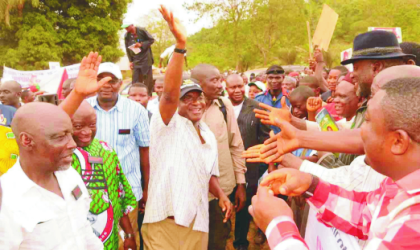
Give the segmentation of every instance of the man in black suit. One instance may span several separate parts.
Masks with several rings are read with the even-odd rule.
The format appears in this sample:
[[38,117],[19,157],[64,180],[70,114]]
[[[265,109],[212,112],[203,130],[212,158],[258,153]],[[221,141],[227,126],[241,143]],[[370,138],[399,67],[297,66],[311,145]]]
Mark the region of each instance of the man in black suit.
[[[245,97],[245,86],[242,77],[239,75],[234,74],[229,76],[226,81],[226,88],[230,99],[234,108],[235,115],[237,119],[245,149],[246,150],[250,147],[263,143],[269,136],[270,127],[263,124],[255,116],[254,109],[259,108],[258,102],[249,98]],[[258,180],[267,168],[267,165],[261,165],[258,163],[246,163],[247,169],[246,176],[247,186],[246,190],[247,194],[247,199],[246,206],[236,214],[234,247],[237,249],[248,249],[249,242],[248,242],[247,237],[251,216],[248,212],[248,207],[251,203],[251,199],[256,193],[258,185]]]

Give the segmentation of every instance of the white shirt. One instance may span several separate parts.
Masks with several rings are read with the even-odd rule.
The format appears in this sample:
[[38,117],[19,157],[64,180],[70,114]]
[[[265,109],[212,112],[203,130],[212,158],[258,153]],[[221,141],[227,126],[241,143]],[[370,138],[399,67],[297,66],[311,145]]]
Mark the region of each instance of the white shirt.
[[155,114],[159,112],[159,97],[157,97],[148,102],[147,109],[149,111],[153,114]]
[[[5,174],[1,178],[3,193],[3,204],[0,216],[0,249],[43,250],[51,249],[70,250],[80,250],[103,249],[103,244],[94,234],[90,223],[87,219],[91,200],[87,190],[79,174],[71,166],[68,170],[62,171],[58,171],[54,173],[60,186],[61,191],[64,199],[57,195],[39,186],[29,179],[22,169],[18,160],[17,163]],[[78,186],[83,194],[76,200],[71,192]]]
[[214,135],[204,122],[200,122],[199,125],[201,135],[206,143],[202,144],[197,132],[191,121],[181,116],[176,112],[168,125],[165,125],[161,117],[160,113],[153,115],[151,121],[150,166],[149,194],[145,213],[144,223],[153,223],[165,220],[168,216],[174,216],[176,224],[186,227],[189,227],[195,217],[195,222],[193,226],[193,230],[209,233],[209,201],[208,197],[209,189],[209,183],[211,176],[219,176],[218,163],[218,159],[217,142]]
[[103,110],[99,105],[96,96],[86,99],[96,111],[97,119],[97,132],[95,138],[107,142],[116,151],[125,175],[132,188],[132,190],[138,202],[142,197],[141,175],[140,166],[140,158],[139,147],[149,147],[150,137],[148,112],[142,105],[125,97],[119,96],[116,105],[108,111]]
[[[173,55],[175,49],[175,45],[173,45],[171,46],[166,49],[165,50],[160,56],[161,60],[162,59],[168,58],[168,63],[169,63]],[[187,55],[187,53],[185,53],[184,56],[185,58]]]
[[233,107],[235,115],[235,117],[237,120],[239,116],[242,109],[243,105],[244,102],[241,103],[241,104],[234,106]]

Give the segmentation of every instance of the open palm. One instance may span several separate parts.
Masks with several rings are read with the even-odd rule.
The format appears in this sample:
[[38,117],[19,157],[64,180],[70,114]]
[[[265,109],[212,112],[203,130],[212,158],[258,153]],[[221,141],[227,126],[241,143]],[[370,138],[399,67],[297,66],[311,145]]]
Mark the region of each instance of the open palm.
[[265,109],[269,111],[257,109],[254,110],[256,118],[259,118],[263,124],[267,124],[269,125],[276,126],[275,120],[278,119],[281,121],[290,122],[291,120],[291,114],[288,107],[286,103],[286,97],[282,96],[281,102],[282,108],[278,109],[270,106],[263,103],[259,103],[260,107]]
[[168,24],[170,30],[175,37],[177,42],[185,44],[187,37],[187,33],[185,28],[178,19],[174,17],[172,12],[168,11],[168,10],[165,6],[161,5],[159,9],[159,10],[162,15],[162,16]]
[[83,96],[87,96],[91,95],[95,93],[107,82],[112,79],[109,77],[104,77],[101,81],[97,82],[97,74],[102,58],[97,52],[90,52],[88,56],[83,58],[80,67],[78,76],[74,87],[74,91],[79,94]]

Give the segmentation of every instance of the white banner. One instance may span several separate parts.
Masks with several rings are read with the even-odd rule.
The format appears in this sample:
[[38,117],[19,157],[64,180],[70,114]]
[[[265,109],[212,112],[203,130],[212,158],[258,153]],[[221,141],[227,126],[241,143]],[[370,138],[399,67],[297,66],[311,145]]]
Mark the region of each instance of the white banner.
[[46,91],[49,93],[56,93],[63,75],[64,69],[67,69],[68,78],[76,78],[78,74],[79,70],[80,64],[77,64],[68,66],[49,70],[31,71],[23,71],[15,70],[4,66],[3,77],[4,80],[14,80],[20,83],[24,88],[34,85],[38,84],[42,90]]
[[305,240],[310,250],[341,250],[345,249],[348,250],[359,250],[361,249],[356,238],[332,227],[328,227],[318,221],[316,217],[316,211],[312,208],[310,208],[305,235]]

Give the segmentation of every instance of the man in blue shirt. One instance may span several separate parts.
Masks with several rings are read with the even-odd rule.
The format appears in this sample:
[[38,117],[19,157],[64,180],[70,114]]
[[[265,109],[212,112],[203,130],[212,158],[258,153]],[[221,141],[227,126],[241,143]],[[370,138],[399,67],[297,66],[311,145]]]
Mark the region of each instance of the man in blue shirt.
[[[282,108],[281,100],[283,96],[282,87],[282,83],[285,77],[284,73],[284,69],[280,66],[274,65],[268,68],[266,72],[267,76],[267,90],[256,96],[255,100],[276,108]],[[280,132],[280,129],[272,125],[272,130],[276,133]],[[288,99],[286,99],[287,106],[290,106],[290,103]]]
[[16,110],[14,107],[1,104],[0,105],[0,125],[8,126],[10,127],[12,120],[16,112]]

